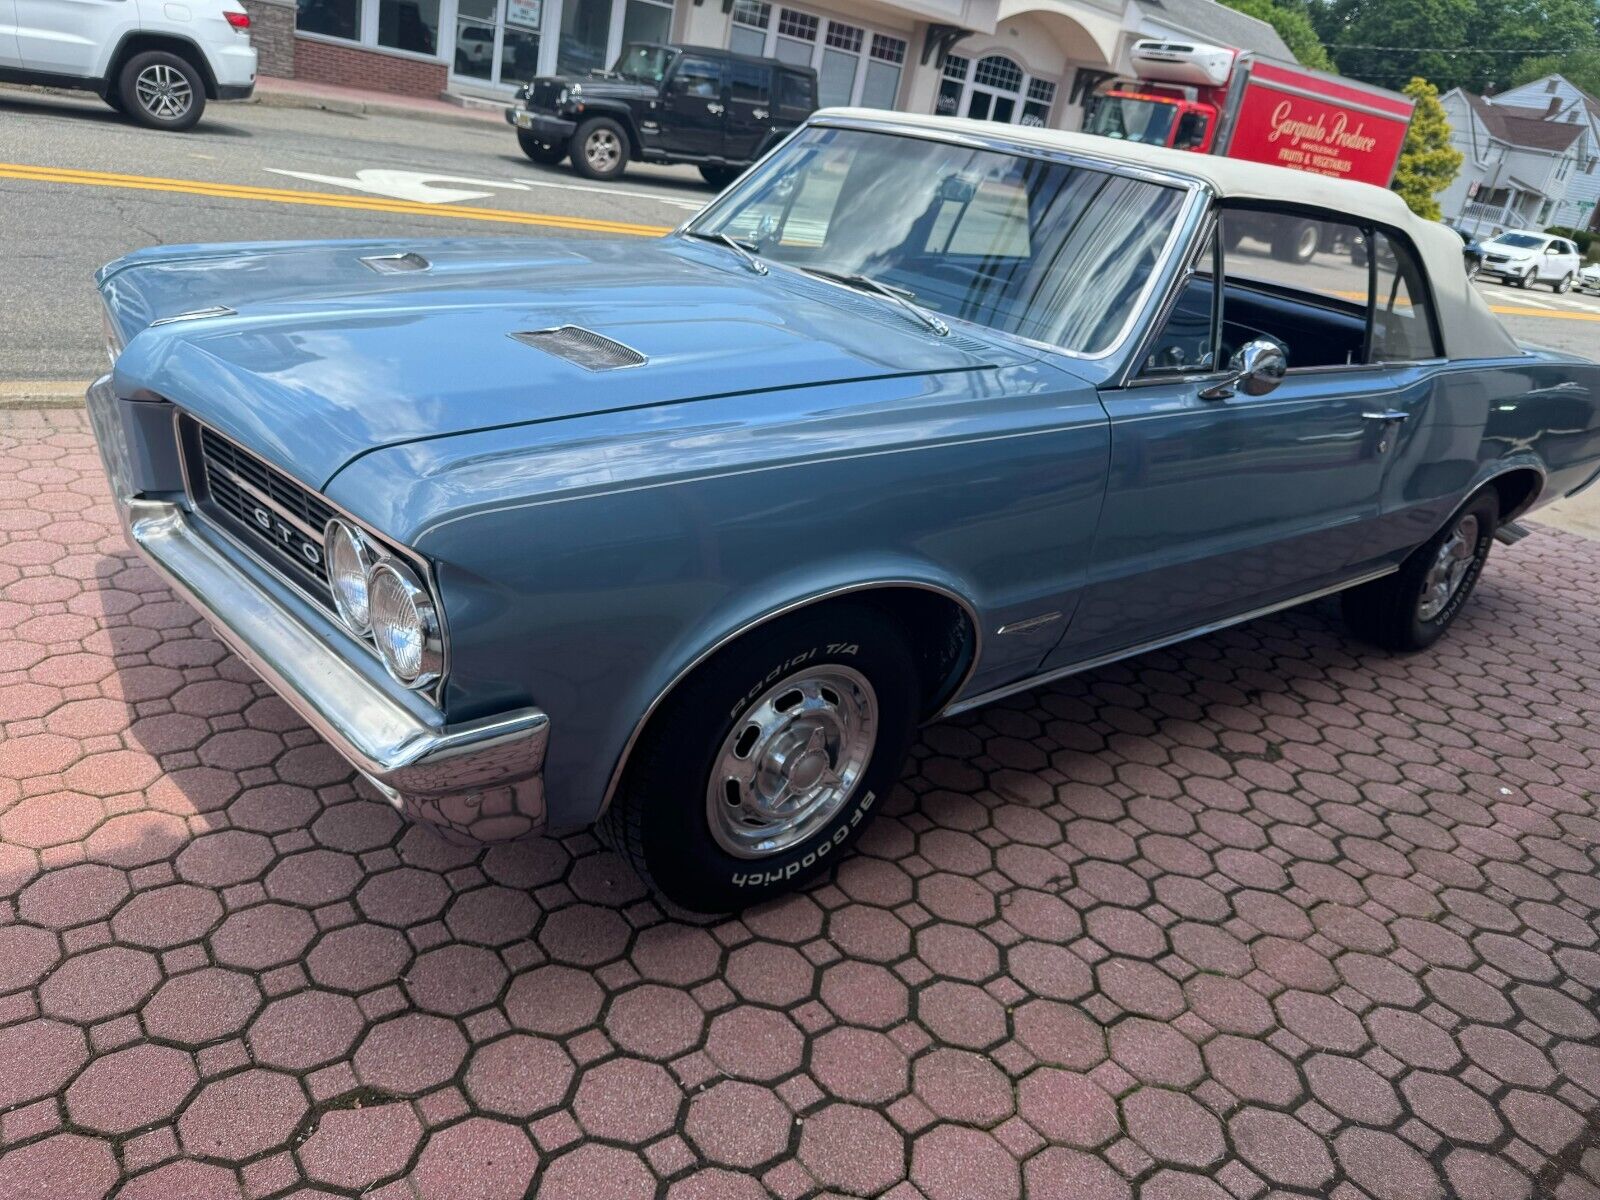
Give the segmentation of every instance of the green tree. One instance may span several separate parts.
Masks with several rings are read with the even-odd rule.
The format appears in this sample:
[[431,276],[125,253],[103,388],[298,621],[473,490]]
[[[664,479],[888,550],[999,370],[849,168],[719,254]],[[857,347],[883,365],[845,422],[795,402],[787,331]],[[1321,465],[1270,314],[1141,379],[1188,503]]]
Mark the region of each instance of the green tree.
[[1300,63],[1312,68],[1328,71],[1335,70],[1335,64],[1324,47],[1311,20],[1303,11],[1267,0],[1222,0],[1229,7],[1270,24],[1276,31]]
[[1450,185],[1462,164],[1463,154],[1452,146],[1452,131],[1436,87],[1423,78],[1415,77],[1402,90],[1416,102],[1416,109],[1402,149],[1392,187],[1403,198],[1414,213],[1426,219],[1439,220],[1442,214],[1436,195]]
[[1584,49],[1565,54],[1547,55],[1523,60],[1510,76],[1509,85],[1514,86],[1529,82],[1551,74],[1561,74],[1570,82],[1592,95],[1600,98],[1600,49]]

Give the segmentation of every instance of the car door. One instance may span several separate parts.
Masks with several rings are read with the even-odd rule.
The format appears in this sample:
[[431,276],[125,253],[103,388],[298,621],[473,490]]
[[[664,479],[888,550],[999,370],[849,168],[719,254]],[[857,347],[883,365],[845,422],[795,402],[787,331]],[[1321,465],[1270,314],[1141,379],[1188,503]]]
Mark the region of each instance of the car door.
[[[1388,450],[1401,422],[1391,367],[1367,362],[1369,274],[1363,233],[1332,214],[1318,215],[1319,247],[1305,264],[1284,261],[1272,214],[1227,208],[1221,222],[1223,253],[1213,238],[1202,251],[1130,380],[1101,392],[1112,433],[1108,483],[1088,585],[1074,621],[1045,666],[1054,668],[1192,632],[1308,595],[1386,564],[1372,561]],[[1247,343],[1264,340],[1283,348],[1289,368],[1276,387],[1260,395],[1224,385],[1226,374],[1217,370]],[[1225,281],[1221,306],[1214,302],[1218,265]]]
[[110,46],[137,21],[135,0],[15,0],[17,49],[20,62],[25,70],[79,78],[95,76],[108,56]]
[[767,63],[728,60],[728,95],[723,154],[731,162],[746,162],[752,160],[762,147],[771,126],[773,69]]
[[0,68],[19,68],[21,63],[16,32],[16,15],[15,0],[0,0]]
[[722,158],[727,108],[725,92],[725,61],[718,58],[692,53],[679,54],[665,85],[662,147],[671,152],[695,157]]

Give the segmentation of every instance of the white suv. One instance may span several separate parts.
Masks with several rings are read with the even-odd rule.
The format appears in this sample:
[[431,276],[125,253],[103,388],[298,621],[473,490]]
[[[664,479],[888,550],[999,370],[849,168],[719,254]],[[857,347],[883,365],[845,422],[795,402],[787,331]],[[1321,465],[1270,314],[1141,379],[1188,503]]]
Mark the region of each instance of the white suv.
[[237,0],[0,0],[0,80],[94,91],[117,110],[146,125],[167,130],[184,130],[198,122],[207,99],[244,99],[252,95],[258,58],[249,41],[250,18]]
[[1480,273],[1526,288],[1535,283],[1546,283],[1556,292],[1568,292],[1577,278],[1581,267],[1581,258],[1574,243],[1563,238],[1540,232],[1528,231],[1508,231],[1500,234],[1483,244]]

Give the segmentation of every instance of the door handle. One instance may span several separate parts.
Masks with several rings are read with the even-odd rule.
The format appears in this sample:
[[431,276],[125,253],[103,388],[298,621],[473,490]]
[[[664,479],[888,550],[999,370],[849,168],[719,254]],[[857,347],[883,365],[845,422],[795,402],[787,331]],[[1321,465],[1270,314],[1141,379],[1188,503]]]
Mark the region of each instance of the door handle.
[[1393,424],[1405,421],[1410,414],[1404,411],[1396,410],[1387,410],[1380,412],[1367,412],[1362,414],[1363,420],[1376,421],[1386,424]]
[[706,111],[713,115],[721,115],[724,111],[724,105],[714,102],[708,102],[706,106]]
[[757,120],[765,120],[769,115],[768,110],[761,108],[756,108],[752,110],[752,116]]

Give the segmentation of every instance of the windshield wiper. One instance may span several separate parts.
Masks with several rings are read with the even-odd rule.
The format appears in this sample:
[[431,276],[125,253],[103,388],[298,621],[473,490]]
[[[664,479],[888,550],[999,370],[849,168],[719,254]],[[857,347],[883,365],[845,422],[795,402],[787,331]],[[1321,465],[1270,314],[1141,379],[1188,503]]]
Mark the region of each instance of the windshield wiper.
[[759,275],[767,275],[769,268],[754,256],[750,247],[725,233],[691,230],[685,236],[709,241],[725,246],[733,250],[750,270]]
[[939,336],[948,336],[950,331],[949,325],[936,315],[914,302],[915,292],[889,285],[862,273],[841,272],[823,268],[807,266],[800,268],[804,272],[882,297],[897,305]]

